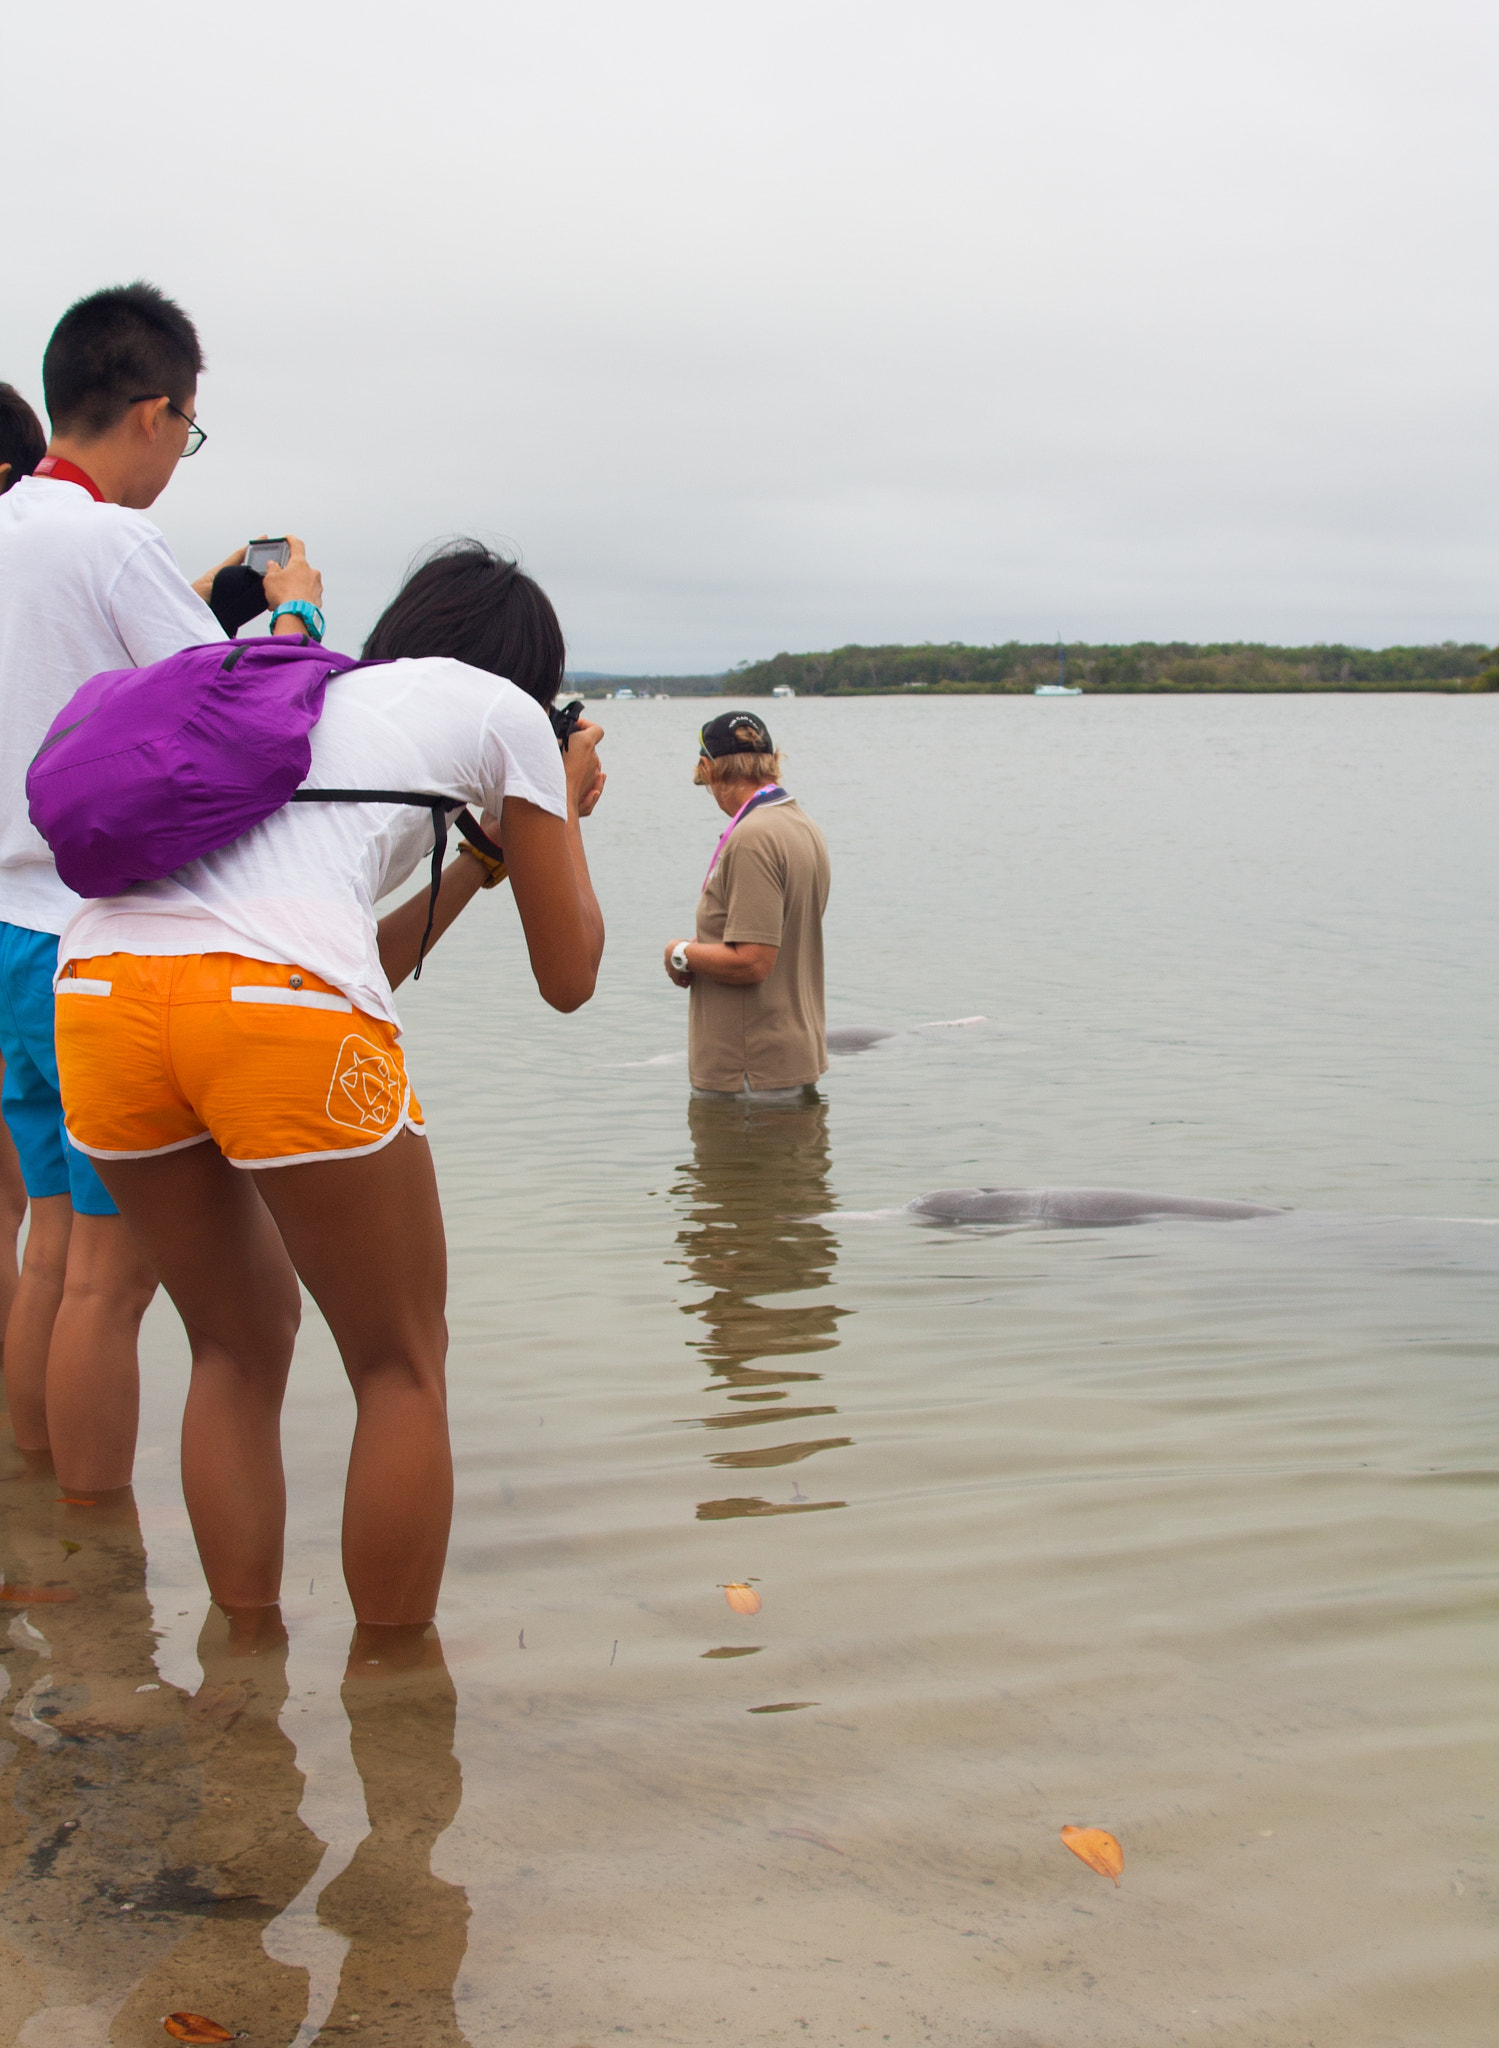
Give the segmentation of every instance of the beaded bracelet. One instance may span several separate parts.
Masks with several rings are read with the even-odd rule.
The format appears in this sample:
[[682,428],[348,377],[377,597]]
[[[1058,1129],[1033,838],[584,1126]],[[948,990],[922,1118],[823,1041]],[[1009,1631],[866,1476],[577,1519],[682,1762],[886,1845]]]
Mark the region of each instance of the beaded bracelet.
[[459,852],[470,856],[486,870],[486,879],[481,883],[481,887],[487,889],[497,886],[507,875],[507,867],[503,859],[493,859],[465,839],[460,841]]

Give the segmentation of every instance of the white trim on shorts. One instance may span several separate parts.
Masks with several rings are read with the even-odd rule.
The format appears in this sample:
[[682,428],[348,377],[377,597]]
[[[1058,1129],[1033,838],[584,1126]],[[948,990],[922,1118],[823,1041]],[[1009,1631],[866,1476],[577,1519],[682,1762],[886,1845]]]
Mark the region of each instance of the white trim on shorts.
[[[348,1159],[371,1155],[385,1148],[406,1128],[419,1137],[426,1138],[426,1125],[410,1115],[410,1083],[400,1118],[393,1129],[369,1145],[270,1158],[238,1159],[223,1155],[230,1166],[250,1171],[328,1160]],[[93,1159],[128,1162],[163,1157],[211,1140],[213,1134],[209,1131],[157,1148],[142,1150],[118,1151],[85,1145],[68,1129],[69,1140],[80,1152]]]
[[69,993],[108,998],[112,993],[113,983],[109,980],[74,977],[64,977],[55,984],[54,995]]
[[143,1150],[109,1150],[85,1144],[65,1125],[69,1142],[80,1152],[91,1158],[109,1161],[128,1161],[150,1159],[181,1151],[209,1140],[212,1134],[207,1131],[160,1147]]
[[231,1166],[249,1171],[277,1168],[298,1164],[343,1160],[370,1156],[384,1149],[408,1128],[421,1139],[426,1137],[426,1124],[416,1121],[410,1114],[411,1089],[408,1081],[400,1117],[390,1131],[369,1145],[270,1158],[244,1159],[225,1157]]
[[276,985],[242,984],[231,986],[230,997],[233,1002],[278,1005],[290,1005],[352,1014],[354,1006],[351,1000],[342,995]]

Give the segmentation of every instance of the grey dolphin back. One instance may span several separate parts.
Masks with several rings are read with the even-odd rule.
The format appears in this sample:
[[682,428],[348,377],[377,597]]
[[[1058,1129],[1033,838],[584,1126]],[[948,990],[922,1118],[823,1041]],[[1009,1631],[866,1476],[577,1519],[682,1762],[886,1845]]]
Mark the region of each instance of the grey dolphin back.
[[1275,1209],[1247,1202],[1161,1195],[1138,1190],[1074,1187],[1016,1189],[972,1188],[941,1189],[918,1197],[907,1205],[908,1212],[928,1221],[951,1223],[1030,1223],[1057,1226],[1117,1226],[1174,1216],[1220,1221],[1235,1221],[1284,1213]]
[[854,1054],[865,1050],[896,1035],[893,1031],[871,1026],[848,1026],[829,1029],[825,1034],[827,1050],[835,1054]]

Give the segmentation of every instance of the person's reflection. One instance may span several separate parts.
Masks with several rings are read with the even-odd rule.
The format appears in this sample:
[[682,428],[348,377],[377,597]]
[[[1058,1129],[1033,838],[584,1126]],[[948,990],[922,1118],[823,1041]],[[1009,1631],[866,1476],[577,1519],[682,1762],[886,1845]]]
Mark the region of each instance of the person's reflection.
[[368,2048],[461,2048],[465,2041],[454,2011],[453,1987],[466,1949],[469,1907],[465,1890],[438,1878],[429,1867],[433,1846],[458,1813],[462,1774],[453,1750],[457,1697],[434,1629],[361,1628],[356,1634],[341,1695],[351,1726],[351,1749],[364,1789],[370,1830],[345,1869],[325,1889],[318,1900],[318,1919],[350,1941],[326,2032],[352,2028]]
[[[275,2048],[292,2043],[308,2014],[308,1972],[268,1956],[261,1935],[312,1879],[325,1847],[298,1817],[305,1781],[279,1719],[287,1697],[287,1637],[278,1608],[231,1616],[211,1608],[197,1645],[204,1681],[194,1696],[159,1681],[139,1519],[130,1492],[69,1503],[44,1460],[23,1462],[8,1440],[0,1443],[0,1889],[0,2041],[27,2048],[158,2037],[163,2012],[190,2010]],[[467,1896],[430,1872],[431,1847],[456,1814],[462,1781],[453,1750],[456,1697],[434,1631],[377,1629],[357,1632],[342,1695],[371,1829],[348,1866],[320,1895],[318,1917],[350,1941],[327,2039],[352,2028],[370,2048],[462,2048],[452,1991],[466,1947]]]
[[279,1721],[287,1699],[288,1637],[278,1607],[228,1615],[210,1608],[196,1647],[204,1678],[196,1694],[184,1701],[183,1736],[195,1773],[199,1798],[188,1869],[157,1879],[156,1894],[170,1877],[184,1906],[186,1885],[199,1893],[198,1922],[170,1955],[142,1977],[125,2010],[125,2019],[146,2029],[159,2025],[162,2012],[184,2009],[201,2012],[234,2031],[244,2027],[269,2048],[287,2048],[308,2013],[308,1973],[265,1953],[262,1932],[299,1894],[317,1869],[325,1847],[298,1816],[306,1779]]
[[37,1462],[15,1462],[0,1482],[0,1565],[5,1573],[0,1629],[7,1678],[4,1830],[0,1864],[0,2038],[32,2048],[62,2040],[103,2041],[133,1986],[181,1941],[214,1895],[212,1873],[200,1869],[194,1837],[200,1796],[196,1769],[184,1736],[182,1695],[157,1680],[143,1543],[129,1490],[85,1503],[60,1499],[56,1479]]
[[[689,1272],[709,1293],[683,1311],[701,1319],[705,1333],[696,1346],[726,1399],[721,1410],[700,1419],[715,1433],[768,1424],[790,1425],[837,1413],[833,1405],[786,1398],[786,1388],[821,1381],[821,1372],[756,1361],[801,1358],[836,1346],[842,1310],[825,1301],[799,1305],[761,1300],[827,1287],[836,1261],[837,1239],[818,1215],[830,1208],[827,1105],[819,1100],[773,1106],[695,1098],[688,1105],[694,1156],[674,1192],[687,1200],[686,1223],[678,1238]],[[714,1451],[709,1462],[728,1471],[758,1471],[799,1464],[818,1453],[848,1446],[847,1436],[812,1436],[770,1445]],[[788,1501],[741,1495],[700,1503],[699,1520],[804,1512],[845,1504],[807,1499],[794,1479]]]

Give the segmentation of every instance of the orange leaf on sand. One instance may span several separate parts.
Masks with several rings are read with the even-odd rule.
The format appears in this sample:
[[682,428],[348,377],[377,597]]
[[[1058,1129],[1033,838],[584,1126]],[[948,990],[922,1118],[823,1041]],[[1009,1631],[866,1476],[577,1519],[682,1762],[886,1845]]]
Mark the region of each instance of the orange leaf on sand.
[[166,2016],[163,2023],[166,2032],[174,2039],[192,2044],[217,2044],[233,2041],[238,2037],[211,2019],[188,2012],[177,2012]]
[[68,1586],[26,1587],[0,1582],[0,1604],[29,1605],[49,1603],[57,1604],[75,1601],[78,1597],[76,1590]]
[[725,1592],[727,1602],[734,1612],[746,1615],[758,1614],[762,1607],[761,1597],[748,1583],[728,1583],[722,1588]]
[[1097,1873],[1111,1878],[1118,1886],[1124,1862],[1122,1847],[1113,1835],[1099,1828],[1081,1828],[1066,1824],[1060,1831],[1060,1838],[1067,1847]]

